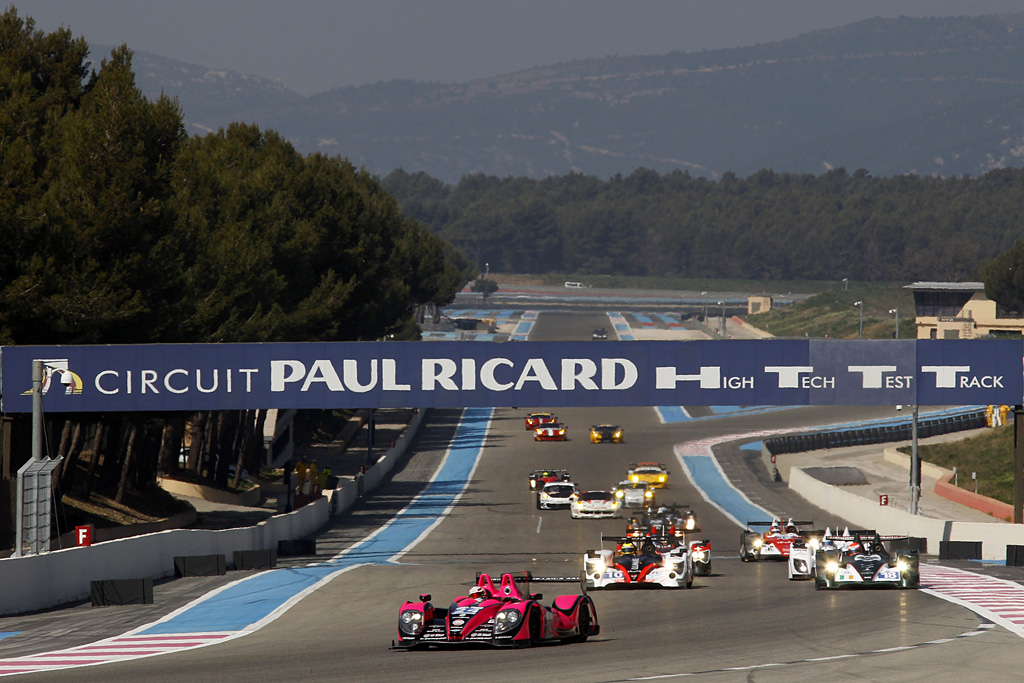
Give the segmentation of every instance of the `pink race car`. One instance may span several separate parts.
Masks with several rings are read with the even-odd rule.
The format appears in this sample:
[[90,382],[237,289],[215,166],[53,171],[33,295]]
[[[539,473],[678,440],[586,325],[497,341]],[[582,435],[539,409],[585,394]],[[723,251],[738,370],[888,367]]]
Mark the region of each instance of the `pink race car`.
[[528,573],[516,575],[502,574],[499,587],[495,587],[489,574],[481,574],[468,595],[455,598],[447,609],[433,606],[430,595],[421,595],[418,602],[404,602],[399,611],[398,638],[392,647],[405,648],[467,644],[513,647],[527,647],[547,643],[583,642],[600,631],[594,602],[586,595],[568,595],[556,597],[551,607],[540,604],[543,595],[521,591],[516,583],[527,583],[533,577]]

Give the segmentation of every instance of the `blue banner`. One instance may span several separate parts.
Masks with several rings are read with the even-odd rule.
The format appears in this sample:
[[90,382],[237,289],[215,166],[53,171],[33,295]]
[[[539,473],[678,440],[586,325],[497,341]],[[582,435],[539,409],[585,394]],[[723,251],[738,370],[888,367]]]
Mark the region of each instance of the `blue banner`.
[[454,342],[381,342],[33,347],[0,348],[0,410],[6,413],[31,412],[31,368],[33,359],[45,361],[44,409],[51,412],[187,411],[262,408],[344,408],[407,407],[739,405],[932,405],[1021,404],[1024,391],[1022,342],[1013,340],[713,340],[705,341],[641,341],[626,343],[534,342],[506,343]]

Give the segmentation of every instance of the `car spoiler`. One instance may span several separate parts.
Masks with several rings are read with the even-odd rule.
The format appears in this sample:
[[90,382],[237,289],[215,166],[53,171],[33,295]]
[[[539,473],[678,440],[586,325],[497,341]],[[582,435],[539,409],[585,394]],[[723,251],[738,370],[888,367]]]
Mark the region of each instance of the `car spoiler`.
[[635,543],[639,539],[644,539],[649,540],[655,543],[659,542],[669,543],[679,541],[676,537],[661,535],[628,536],[605,536],[602,531],[601,536],[601,545],[603,546],[605,541],[618,543],[625,542]]
[[747,523],[748,527],[759,526],[771,526],[774,524],[784,526],[791,524],[799,526],[810,526],[814,524],[813,520],[793,520],[785,519],[781,521],[777,519],[774,521],[748,521]]
[[533,470],[530,474],[530,476],[534,476],[538,475],[549,474],[555,475],[568,474],[568,470],[560,469],[540,469],[538,470]]

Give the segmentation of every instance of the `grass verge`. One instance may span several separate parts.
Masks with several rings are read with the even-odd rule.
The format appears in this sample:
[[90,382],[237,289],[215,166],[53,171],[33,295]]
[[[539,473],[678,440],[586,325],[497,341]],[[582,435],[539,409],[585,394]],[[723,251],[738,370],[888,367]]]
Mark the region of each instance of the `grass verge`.
[[[1012,423],[989,430],[977,436],[961,440],[929,445],[919,445],[919,455],[922,460],[951,470],[956,466],[958,474],[956,484],[964,490],[975,491],[975,482],[971,473],[977,474],[977,493],[1013,505],[1013,462],[1014,428]],[[901,453],[910,454],[911,448],[907,446],[899,449]]]

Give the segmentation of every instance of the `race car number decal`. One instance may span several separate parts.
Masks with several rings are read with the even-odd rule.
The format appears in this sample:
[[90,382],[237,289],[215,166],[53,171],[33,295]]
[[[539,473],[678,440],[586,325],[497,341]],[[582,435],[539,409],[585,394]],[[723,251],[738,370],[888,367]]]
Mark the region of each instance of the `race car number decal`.
[[880,570],[876,576],[876,579],[881,580],[898,580],[900,577],[898,569],[884,568]]
[[451,617],[468,617],[474,615],[482,609],[480,606],[472,605],[474,606],[462,606],[456,607],[451,610]]
[[617,569],[607,569],[603,578],[617,580],[621,579],[625,576],[622,571]]

